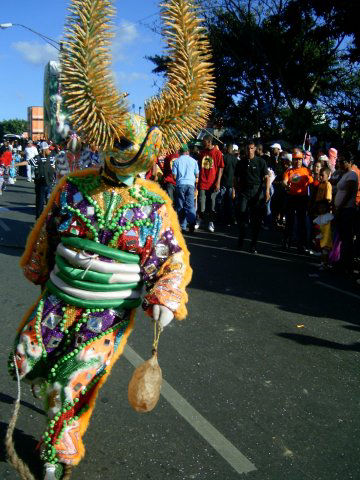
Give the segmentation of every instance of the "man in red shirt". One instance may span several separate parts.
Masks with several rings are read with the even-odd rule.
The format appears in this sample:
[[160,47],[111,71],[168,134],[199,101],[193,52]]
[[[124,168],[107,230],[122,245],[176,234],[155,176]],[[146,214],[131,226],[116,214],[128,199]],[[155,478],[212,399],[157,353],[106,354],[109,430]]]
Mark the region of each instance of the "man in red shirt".
[[307,242],[307,233],[306,220],[309,196],[309,185],[313,183],[313,178],[308,168],[303,167],[303,163],[304,155],[301,149],[295,147],[292,154],[292,160],[293,166],[284,173],[283,184],[287,191],[286,222],[284,236],[284,248],[289,249],[296,217],[297,223],[297,235],[298,253],[305,253]]
[[175,197],[176,181],[172,173],[172,167],[175,159],[179,157],[179,153],[175,153],[166,156],[164,160],[163,173],[163,187],[175,205]]
[[200,172],[199,177],[199,190],[200,218],[204,221],[206,216],[209,222],[208,227],[209,231],[214,232],[215,228],[214,226],[216,197],[220,189],[221,179],[224,167],[223,155],[216,145],[215,147],[212,142],[212,137],[209,135],[204,137],[203,142],[204,149],[199,153],[199,168]]

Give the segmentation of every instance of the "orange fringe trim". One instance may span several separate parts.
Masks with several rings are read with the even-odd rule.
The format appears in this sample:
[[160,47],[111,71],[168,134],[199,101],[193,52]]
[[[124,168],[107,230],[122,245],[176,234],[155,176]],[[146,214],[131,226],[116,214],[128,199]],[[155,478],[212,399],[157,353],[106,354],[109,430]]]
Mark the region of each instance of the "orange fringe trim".
[[[136,310],[132,310],[130,317],[130,322],[125,332],[124,333],[118,348],[116,352],[113,356],[110,364],[107,368],[107,373],[103,376],[94,389],[93,394],[89,402],[89,409],[81,416],[80,421],[80,434],[82,438],[86,431],[89,425],[90,419],[94,410],[98,394],[110,374],[113,367],[116,362],[122,354],[129,337],[134,327]],[[85,448],[82,441],[79,441],[79,459],[76,465],[81,461],[85,454]]]

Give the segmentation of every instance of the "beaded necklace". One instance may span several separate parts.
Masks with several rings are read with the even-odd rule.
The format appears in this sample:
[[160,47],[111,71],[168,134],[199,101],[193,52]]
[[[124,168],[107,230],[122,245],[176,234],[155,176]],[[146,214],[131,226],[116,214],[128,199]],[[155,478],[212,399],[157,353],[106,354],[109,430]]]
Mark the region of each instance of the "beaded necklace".
[[103,210],[95,199],[91,196],[91,192],[100,187],[101,183],[101,178],[97,175],[91,175],[84,177],[69,177],[69,181],[75,185],[89,203],[94,209],[95,217],[97,221],[98,229],[91,223],[91,220],[81,213],[80,208],[75,208],[65,203],[64,208],[77,217],[87,226],[93,235],[95,241],[100,244],[99,234],[99,230],[107,230],[113,232],[113,237],[108,246],[116,248],[119,236],[135,227],[154,227],[154,223],[150,218],[138,219],[133,221],[129,220],[123,225],[119,224],[120,218],[125,215],[126,211],[136,208],[149,207],[155,204],[164,204],[165,202],[160,196],[148,191],[142,185],[138,190],[134,187],[129,188],[128,191],[131,196],[137,202],[125,204],[119,207],[122,200],[121,195],[114,190],[110,193],[106,191],[103,195],[105,206],[105,210]]

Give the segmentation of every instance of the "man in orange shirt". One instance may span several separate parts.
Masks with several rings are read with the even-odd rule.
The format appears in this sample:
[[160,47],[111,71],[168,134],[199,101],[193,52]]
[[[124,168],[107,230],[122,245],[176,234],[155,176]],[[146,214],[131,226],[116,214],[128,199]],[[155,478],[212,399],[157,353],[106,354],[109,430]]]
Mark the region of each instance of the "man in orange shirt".
[[308,205],[308,187],[313,181],[310,171],[305,167],[303,167],[303,161],[304,155],[301,149],[295,148],[292,154],[292,160],[293,164],[292,168],[285,172],[283,179],[283,184],[287,191],[286,222],[284,236],[284,248],[289,249],[290,247],[294,224],[296,217],[297,223],[297,241],[299,253],[305,253],[307,241],[306,222],[307,209]]

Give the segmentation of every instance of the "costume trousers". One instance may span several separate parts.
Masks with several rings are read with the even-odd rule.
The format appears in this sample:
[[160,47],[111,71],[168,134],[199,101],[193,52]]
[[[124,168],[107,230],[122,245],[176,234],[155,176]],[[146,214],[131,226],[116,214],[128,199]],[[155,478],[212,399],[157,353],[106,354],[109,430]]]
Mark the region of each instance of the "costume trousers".
[[218,193],[211,189],[209,190],[199,190],[200,215],[200,219],[201,218],[210,222],[214,222],[216,218],[216,200]]
[[265,205],[264,198],[258,193],[252,197],[245,194],[240,194],[237,199],[237,215],[239,230],[239,245],[242,245],[245,235],[247,222],[248,223],[250,219],[251,232],[251,239],[252,245],[256,246],[265,212]]
[[186,228],[187,222],[190,226],[194,226],[196,222],[196,214],[194,200],[194,195],[195,187],[191,185],[180,185],[176,187],[176,208],[178,215],[181,228]]
[[285,227],[284,238],[285,242],[290,243],[292,238],[295,223],[295,219],[297,223],[297,243],[299,248],[305,248],[307,244],[307,226],[306,221],[308,202],[308,197],[305,195],[287,195],[286,212],[286,223]]
[[[86,432],[99,390],[108,377],[113,365],[122,352],[133,325],[135,310],[104,309],[85,309],[67,305],[52,294],[46,291],[25,316],[15,342],[14,353],[21,380],[25,379],[32,384],[34,393],[43,400],[48,419],[47,427],[42,438],[41,453],[42,460],[50,462],[57,461],[70,465],[77,465],[85,453],[82,437]],[[14,367],[10,362],[10,371],[14,376]]]

